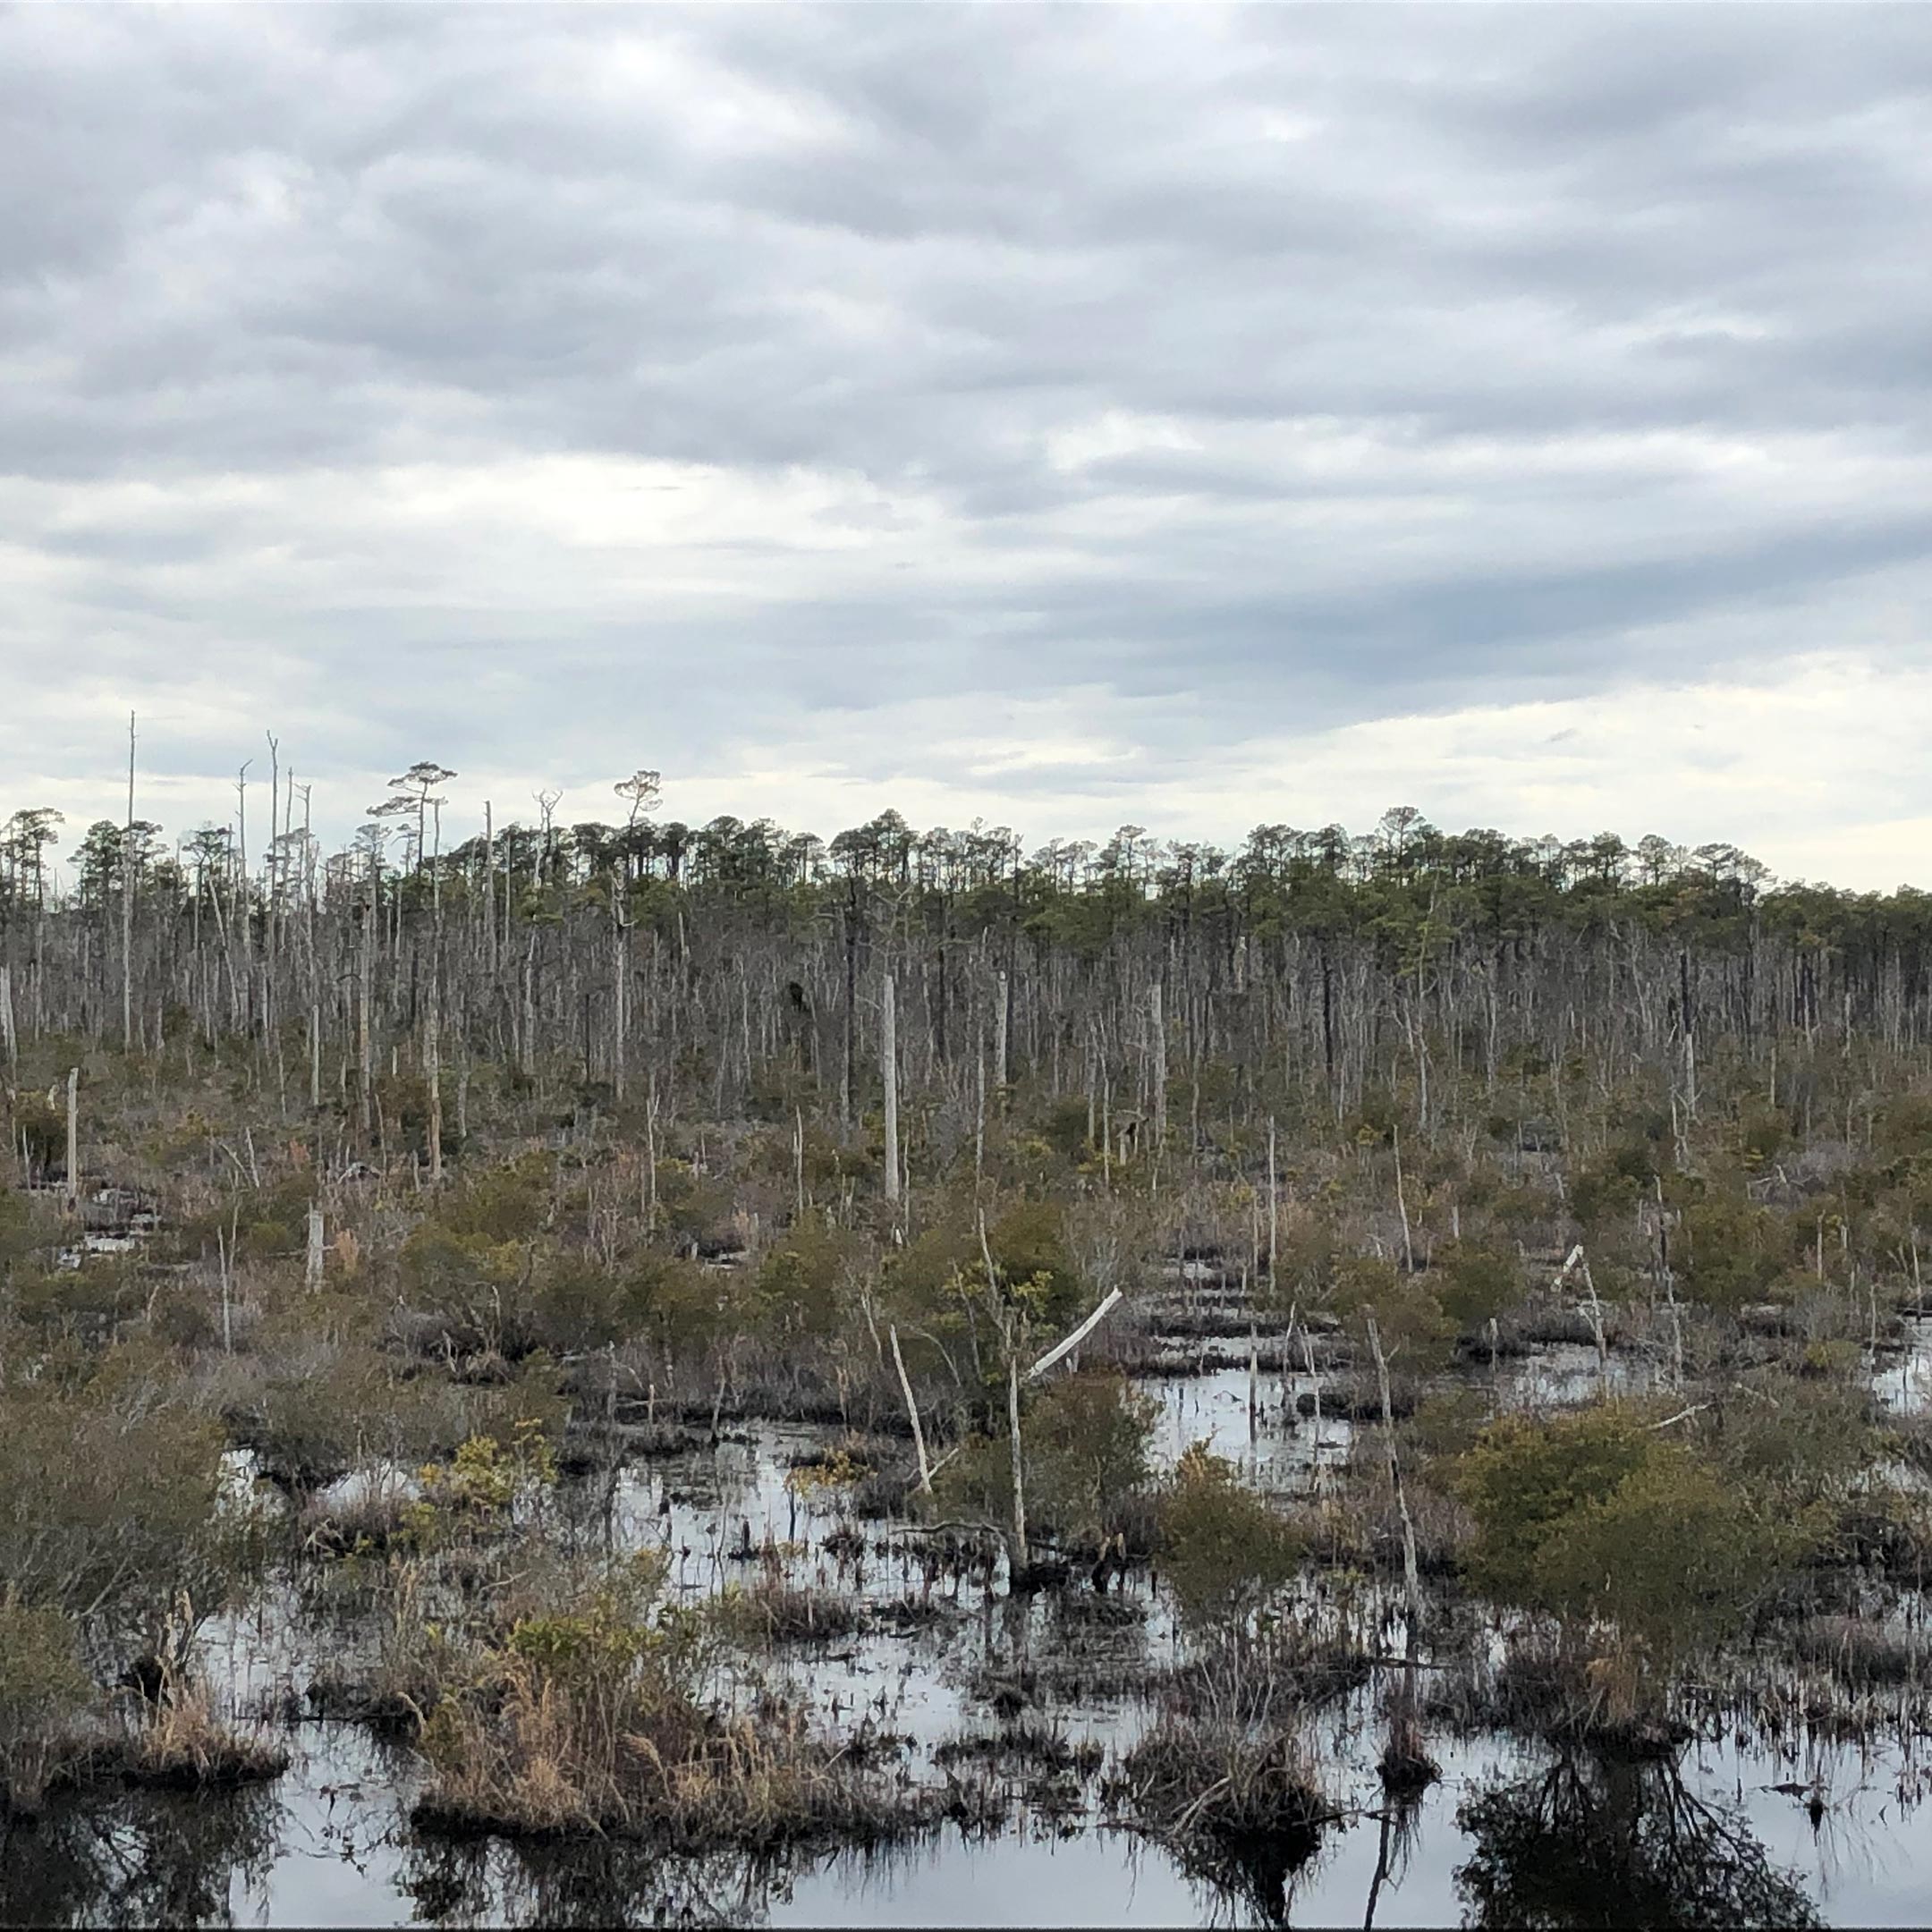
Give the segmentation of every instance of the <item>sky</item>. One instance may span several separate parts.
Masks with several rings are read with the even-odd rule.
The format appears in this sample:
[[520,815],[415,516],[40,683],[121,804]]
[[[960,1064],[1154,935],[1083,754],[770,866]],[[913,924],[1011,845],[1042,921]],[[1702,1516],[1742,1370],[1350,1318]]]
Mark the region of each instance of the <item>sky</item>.
[[667,817],[765,816],[826,835],[893,806],[919,826],[1008,823],[1031,845],[1136,825],[1232,843],[1259,821],[1364,828],[1398,802],[1449,828],[1734,841],[1779,873],[1864,888],[1932,883],[1932,10],[1896,6],[957,7],[10,7],[0,21],[0,811],[52,804],[79,829],[124,809],[127,712],[140,718],[140,812],[178,834],[231,816],[244,759],[260,825],[272,734],[335,840],[417,759],[452,767],[445,828],[535,816],[534,792],[561,790],[560,820],[623,818],[615,780],[660,768]]

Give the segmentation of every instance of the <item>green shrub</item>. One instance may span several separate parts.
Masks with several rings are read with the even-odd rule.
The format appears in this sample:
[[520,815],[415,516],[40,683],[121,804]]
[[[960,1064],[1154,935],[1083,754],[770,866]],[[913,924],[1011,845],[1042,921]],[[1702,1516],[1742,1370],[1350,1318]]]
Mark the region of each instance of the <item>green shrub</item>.
[[68,1616],[55,1608],[29,1606],[12,1595],[0,1597],[0,1815],[14,1805],[24,1809],[37,1802],[62,1750],[93,1697],[94,1686],[80,1659],[77,1631]]
[[1233,1465],[1208,1453],[1204,1444],[1195,1444],[1181,1456],[1160,1509],[1162,1565],[1185,1624],[1198,1635],[1231,1631],[1243,1623],[1293,1576],[1304,1553],[1304,1537],[1262,1498],[1242,1485]]
[[1507,1600],[1565,1617],[1606,1621],[1657,1654],[1694,1651],[1739,1632],[1754,1608],[1816,1542],[1819,1524],[1809,1516],[1771,1504],[1719,1472],[1694,1449],[1664,1436],[1627,1406],[1608,1405],[1542,1422],[1514,1415],[1490,1425],[1462,1460],[1459,1487],[1479,1528],[1470,1568],[1479,1584]]
[[223,1435],[208,1419],[157,1400],[153,1385],[130,1376],[124,1383],[110,1365],[80,1393],[31,1385],[12,1388],[0,1407],[0,1586],[22,1606],[68,1614],[110,1649],[135,1636],[185,1591],[199,1609],[216,1609],[259,1554],[250,1543],[249,1516],[221,1507]]
[[1437,1248],[1428,1275],[1440,1309],[1463,1333],[1480,1331],[1491,1318],[1500,1316],[1523,1297],[1521,1267],[1516,1256],[1482,1248],[1466,1241]]

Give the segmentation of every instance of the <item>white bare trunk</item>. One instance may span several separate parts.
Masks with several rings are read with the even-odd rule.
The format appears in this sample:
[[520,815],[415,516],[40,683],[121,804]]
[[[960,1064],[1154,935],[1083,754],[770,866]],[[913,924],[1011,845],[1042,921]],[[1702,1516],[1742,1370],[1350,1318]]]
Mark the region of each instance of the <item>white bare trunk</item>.
[[883,984],[881,1032],[881,1068],[884,1085],[885,1178],[886,1199],[895,1205],[901,1198],[901,1191],[895,991],[893,975],[888,970]]
[[1009,1349],[1009,1411],[1013,1495],[1013,1566],[1019,1571],[1030,1567],[1025,1505],[1017,1351]]
[[996,975],[994,1084],[996,1092],[1004,1090],[1008,1083],[1009,976],[1004,969]]
[[931,1473],[920,1416],[903,1361],[895,1325],[888,1329],[892,1352],[913,1435],[921,1492],[931,1494]]
[[79,1069],[70,1070],[66,1088],[66,1207],[71,1214],[78,1210],[80,1197],[80,1173],[78,1144],[78,1089]]

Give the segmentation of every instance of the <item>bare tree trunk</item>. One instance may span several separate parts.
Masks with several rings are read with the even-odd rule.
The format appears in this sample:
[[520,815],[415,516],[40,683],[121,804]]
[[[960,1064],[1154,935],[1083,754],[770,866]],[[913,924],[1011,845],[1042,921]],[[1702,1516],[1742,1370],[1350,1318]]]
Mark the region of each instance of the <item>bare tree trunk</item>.
[[1166,1127],[1166,1039],[1162,982],[1157,975],[1150,981],[1149,994],[1153,1099],[1153,1139],[1157,1158],[1165,1140]]
[[882,990],[881,1068],[884,1085],[885,1189],[887,1202],[899,1203],[901,1191],[895,989],[893,975],[889,970],[885,975]]
[[614,936],[613,958],[613,1087],[614,1099],[621,1104],[625,1093],[626,1041],[628,1024],[628,976],[627,966],[628,932],[620,917]]
[[78,1091],[79,1068],[70,1070],[66,1089],[66,1148],[65,1206],[68,1213],[77,1213],[80,1200],[80,1176],[78,1128]]
[[428,1148],[431,1184],[439,1184],[443,1177],[443,1123],[440,1083],[440,1054],[439,974],[432,968],[429,998],[426,1007],[424,1051],[428,1107]]
[[1396,1194],[1403,1240],[1404,1267],[1408,1272],[1414,1273],[1415,1265],[1411,1223],[1407,1208],[1401,1155],[1399,1125],[1392,1129],[1394,1162]]
[[1019,1385],[1018,1349],[1016,1340],[1009,1344],[1009,1411],[1013,1496],[1013,1565],[1017,1572],[1030,1569],[1025,1504]]
[[369,898],[365,910],[361,939],[358,997],[359,1080],[358,1124],[365,1141],[370,1131],[374,1079],[372,1028],[372,987],[376,921],[377,917],[377,860],[372,854]]
[[320,1288],[323,1280],[325,1220],[323,1213],[318,1208],[311,1207],[307,1215],[307,1238],[305,1261],[305,1285],[311,1291]]
[[1396,1451],[1393,1420],[1390,1377],[1377,1325],[1372,1317],[1367,1318],[1367,1330],[1377,1368],[1388,1470],[1402,1532],[1406,1601],[1411,1648],[1421,1622],[1423,1608],[1417,1546]]
[[994,1053],[994,1084],[996,1096],[1003,1094],[1009,1083],[1009,1029],[1010,984],[1008,972],[1002,968],[996,975],[995,1043]]
[[931,1495],[931,1473],[921,1419],[909,1377],[903,1362],[895,1325],[888,1329],[892,1354],[905,1402],[913,1436],[919,1478],[919,1487],[924,1493]]
[[135,713],[130,711],[127,808],[122,857],[122,1029],[123,1051],[131,1051],[133,1046],[132,1003],[132,948],[134,880]]
[[983,1177],[986,1122],[987,1072],[983,1036],[975,1061],[976,1091],[974,1151],[974,1177],[976,1188]]
[[1272,1291],[1276,1280],[1279,1236],[1278,1217],[1279,1196],[1275,1122],[1271,1115],[1268,1125],[1267,1157],[1268,1166],[1267,1233],[1268,1242],[1267,1278]]
[[535,993],[534,986],[535,973],[534,958],[538,934],[533,928],[530,934],[521,975],[521,1021],[518,1042],[519,1070],[526,1077],[531,1076],[534,1071]]

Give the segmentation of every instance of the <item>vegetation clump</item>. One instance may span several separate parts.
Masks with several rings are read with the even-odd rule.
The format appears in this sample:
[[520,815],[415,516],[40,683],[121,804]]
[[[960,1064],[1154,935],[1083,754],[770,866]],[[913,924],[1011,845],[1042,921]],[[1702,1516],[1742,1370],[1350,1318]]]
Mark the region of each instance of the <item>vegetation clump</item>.
[[657,1601],[663,1566],[640,1561],[612,1577],[594,1597],[568,1612],[519,1619],[502,1641],[476,1656],[469,1677],[431,1712],[418,1745],[432,1775],[411,1816],[423,1831],[539,1837],[619,1834],[648,1836],[672,1850],[695,1852],[726,1844],[758,1851],[801,1841],[867,1841],[894,1835],[924,1820],[918,1801],[883,1784],[868,1766],[815,1737],[795,1712],[767,1703],[756,1713],[720,1707],[699,1696],[699,1624]]

